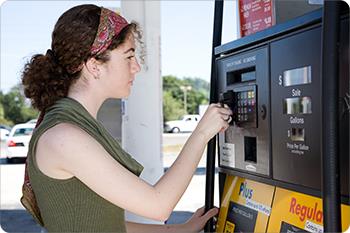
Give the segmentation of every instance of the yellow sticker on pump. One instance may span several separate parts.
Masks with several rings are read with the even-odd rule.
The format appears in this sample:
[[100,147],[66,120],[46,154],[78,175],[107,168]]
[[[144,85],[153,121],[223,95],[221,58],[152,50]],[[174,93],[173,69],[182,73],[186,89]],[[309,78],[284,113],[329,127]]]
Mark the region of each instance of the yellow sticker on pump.
[[232,223],[228,221],[226,221],[226,223],[224,233],[234,233],[234,229],[235,225]]
[[[323,233],[323,212],[322,199],[320,198],[297,192],[292,191],[246,179],[229,175],[226,175],[225,183],[222,195],[219,214],[216,231],[221,233],[246,232],[304,232]],[[341,204],[341,220],[343,232],[350,228],[350,206]]]
[[223,192],[217,226],[217,232],[265,232],[267,227],[268,220],[271,210],[272,201],[275,188],[272,186],[261,183],[238,177],[227,175]]
[[[293,232],[304,231],[317,233],[319,232],[323,232],[323,212],[322,199],[312,196],[280,188],[276,188],[276,191],[274,199],[268,228],[268,232]],[[350,218],[350,206],[341,204],[342,226],[342,230],[344,231],[349,228]]]

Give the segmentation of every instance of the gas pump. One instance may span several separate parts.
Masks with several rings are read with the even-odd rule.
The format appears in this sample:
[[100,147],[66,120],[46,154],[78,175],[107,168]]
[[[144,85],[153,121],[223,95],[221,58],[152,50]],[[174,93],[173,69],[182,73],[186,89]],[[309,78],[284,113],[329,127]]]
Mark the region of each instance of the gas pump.
[[[220,212],[216,226],[207,226],[206,230],[215,228],[218,232],[323,232],[324,222],[322,195],[322,177],[326,174],[322,168],[322,144],[328,142],[321,138],[325,132],[322,123],[322,113],[324,106],[323,85],[321,77],[322,47],[322,18],[323,8],[220,46],[215,46],[215,78],[213,79],[217,100],[228,105],[233,111],[233,119],[228,129],[217,136],[220,192]],[[340,219],[342,231],[349,229],[350,221],[349,174],[349,13],[347,5],[345,11],[341,12],[339,24],[339,49],[337,54],[339,62],[338,86],[339,111],[337,113],[338,118],[340,175],[340,194],[341,198]],[[206,193],[207,198],[211,198],[213,193]],[[208,158],[212,155],[208,146]],[[211,192],[208,186],[205,192]],[[210,178],[207,183],[210,187]],[[210,176],[209,170],[206,177]]]

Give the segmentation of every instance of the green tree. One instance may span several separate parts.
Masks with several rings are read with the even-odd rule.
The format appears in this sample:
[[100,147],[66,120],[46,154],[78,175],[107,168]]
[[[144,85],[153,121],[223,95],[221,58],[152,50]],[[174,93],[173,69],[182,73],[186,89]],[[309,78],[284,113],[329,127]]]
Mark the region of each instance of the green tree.
[[34,118],[36,118],[38,114],[38,112],[31,107],[30,104],[26,103],[24,95],[22,94],[22,90],[21,85],[17,85],[12,88],[11,89],[9,93],[5,94],[1,94],[1,103],[3,107],[4,113],[4,119],[5,119],[14,123],[15,124],[22,123]]
[[198,112],[199,105],[206,104],[208,103],[208,99],[205,93],[199,91],[195,91],[191,90],[192,91],[188,92],[187,99],[187,110],[189,114],[197,114]]
[[[172,75],[168,75],[163,77],[163,93],[168,92],[168,94],[164,95],[164,103],[163,108],[164,112],[164,120],[169,119],[175,119],[179,118],[178,114],[172,115],[175,110],[171,111],[168,109],[166,110],[165,108],[169,108],[166,104],[165,98],[169,98],[169,94],[177,103],[176,107],[182,109],[185,114],[184,105],[184,93],[181,89],[181,86],[190,86],[193,88],[189,91],[187,91],[187,112],[190,114],[194,114],[198,113],[198,106],[202,104],[207,104],[209,99],[209,83],[203,79],[197,78],[193,78],[187,77],[183,79],[180,79]],[[175,106],[170,107],[175,109]],[[165,109],[167,112],[165,114]]]
[[172,120],[176,120],[180,118],[181,116],[185,114],[185,112],[183,108],[182,109],[182,104],[172,96],[172,94],[168,91],[164,91],[163,94],[163,118],[164,122]]
[[174,76],[168,75],[170,76],[164,76],[163,79],[163,91],[165,91],[170,92],[173,98],[180,101],[181,100],[183,100],[183,93],[181,89],[180,90],[180,86],[184,85],[183,81]]
[[[0,101],[0,124],[11,126],[13,125],[13,122],[10,121],[6,119],[5,118],[3,105],[2,105]],[[1,95],[0,98],[1,100]]]
[[185,82],[193,87],[193,89],[199,92],[201,92],[209,97],[209,91],[210,87],[209,82],[208,82],[204,80],[199,78],[195,78],[185,77],[184,80]]

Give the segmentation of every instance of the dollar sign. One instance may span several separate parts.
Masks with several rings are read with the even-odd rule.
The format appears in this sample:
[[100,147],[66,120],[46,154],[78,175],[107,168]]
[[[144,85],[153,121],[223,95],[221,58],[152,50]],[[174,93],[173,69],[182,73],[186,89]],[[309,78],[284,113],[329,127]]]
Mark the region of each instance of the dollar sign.
[[282,77],[283,76],[279,75],[279,84],[281,87],[282,83]]

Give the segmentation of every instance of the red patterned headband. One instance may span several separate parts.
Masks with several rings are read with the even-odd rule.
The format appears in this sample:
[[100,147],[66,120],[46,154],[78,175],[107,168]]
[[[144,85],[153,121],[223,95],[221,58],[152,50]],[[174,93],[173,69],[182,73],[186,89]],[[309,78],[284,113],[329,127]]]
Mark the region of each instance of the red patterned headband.
[[118,35],[122,30],[124,28],[128,25],[128,23],[123,17],[112,11],[108,9],[101,7],[101,13],[100,20],[97,33],[95,39],[91,48],[91,55],[98,55],[104,52],[108,48],[112,41],[113,37]]

